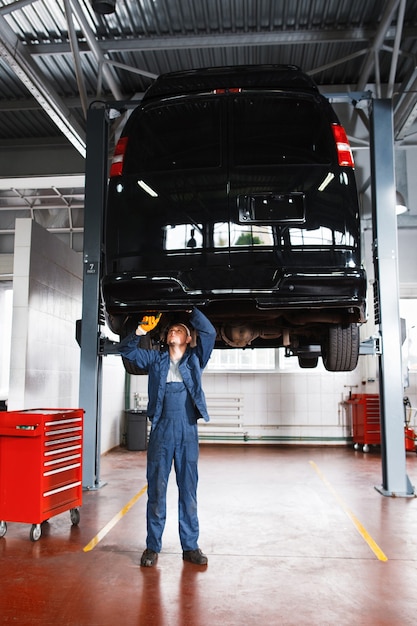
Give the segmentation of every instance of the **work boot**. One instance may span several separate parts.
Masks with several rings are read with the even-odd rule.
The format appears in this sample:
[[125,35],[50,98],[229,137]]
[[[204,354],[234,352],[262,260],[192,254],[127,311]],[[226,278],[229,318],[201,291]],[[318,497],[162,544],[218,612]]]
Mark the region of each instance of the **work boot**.
[[156,562],[158,557],[157,553],[150,549],[146,548],[143,553],[141,558],[140,565],[143,567],[152,567]]
[[199,565],[205,565],[208,563],[208,559],[206,555],[204,555],[200,548],[188,551],[183,551],[183,560]]

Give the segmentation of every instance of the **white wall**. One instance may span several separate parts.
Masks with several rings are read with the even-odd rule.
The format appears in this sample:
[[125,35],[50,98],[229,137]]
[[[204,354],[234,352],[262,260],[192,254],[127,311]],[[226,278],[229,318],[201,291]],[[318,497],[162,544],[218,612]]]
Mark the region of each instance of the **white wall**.
[[31,219],[16,219],[14,261],[12,340],[8,410],[39,407],[77,407],[79,350],[75,340],[74,325],[81,309],[81,257]]
[[102,409],[101,436],[101,452],[103,453],[119,445],[122,441],[123,433],[125,428],[124,411],[124,397],[125,371],[119,356],[113,356],[103,357]]
[[[375,369],[369,362],[377,359],[372,356],[361,356],[359,366],[354,372],[340,373],[325,372],[313,369],[290,372],[278,372],[213,373],[206,371],[203,375],[203,387],[206,392],[210,414],[210,398],[215,395],[238,395],[242,400],[242,422],[239,427],[215,428],[215,417],[210,428],[214,440],[219,441],[219,435],[223,435],[223,440],[232,443],[296,443],[328,445],[345,444],[351,434],[345,403],[350,393],[378,393],[378,382],[368,381],[368,369],[375,375]],[[145,400],[147,391],[147,376],[133,376],[131,384],[131,400],[133,406],[133,393],[138,393]]]
[[[75,321],[81,317],[82,307],[82,256],[72,250],[56,237],[30,219],[16,219],[13,289],[13,311],[8,410],[18,410],[34,408],[77,408],[78,404],[80,350],[75,338]],[[124,371],[119,359],[103,359],[103,404],[101,429],[102,453],[120,443],[119,434],[124,405]]]

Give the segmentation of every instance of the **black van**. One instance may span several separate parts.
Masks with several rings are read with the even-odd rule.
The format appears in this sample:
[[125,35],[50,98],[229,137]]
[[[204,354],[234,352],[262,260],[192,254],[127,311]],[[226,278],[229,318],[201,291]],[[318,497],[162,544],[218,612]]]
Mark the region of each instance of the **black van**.
[[359,326],[366,318],[366,276],[361,264],[359,210],[352,155],[346,134],[328,100],[320,94],[315,83],[296,66],[263,65],[209,68],[161,75],[147,90],[140,105],[131,114],[115,150],[110,173],[105,224],[104,267],[102,290],[108,322],[113,331],[123,337],[134,329],[144,313],[163,312],[161,320],[150,339],[158,344],[171,318],[195,305],[201,308],[218,330],[216,347],[285,347],[287,355],[296,355],[302,367],[316,367],[320,355],[329,371],[349,371],[356,367],[359,351]]

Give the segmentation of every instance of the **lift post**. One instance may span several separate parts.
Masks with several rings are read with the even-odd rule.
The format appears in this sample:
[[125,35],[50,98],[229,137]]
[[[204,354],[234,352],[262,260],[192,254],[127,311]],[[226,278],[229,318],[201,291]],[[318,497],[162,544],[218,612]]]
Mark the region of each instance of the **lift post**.
[[100,445],[101,423],[102,356],[99,352],[100,328],[100,295],[101,253],[104,211],[107,185],[108,125],[105,106],[98,108],[90,108],[87,117],[87,143],[85,185],[83,276],[81,335],[80,345],[81,349],[79,396],[79,404],[84,410],[83,486],[87,490],[100,488]]
[[372,199],[373,248],[377,303],[377,319],[380,329],[382,350],[379,356],[380,403],[382,468],[383,479],[382,488],[376,487],[385,496],[413,496],[414,491],[406,472],[406,455],[404,439],[404,416],[401,348],[401,334],[399,306],[398,249],[396,207],[396,191],[394,157],[394,145],[392,103],[390,99],[376,99],[371,101],[370,120],[371,126],[370,131]]

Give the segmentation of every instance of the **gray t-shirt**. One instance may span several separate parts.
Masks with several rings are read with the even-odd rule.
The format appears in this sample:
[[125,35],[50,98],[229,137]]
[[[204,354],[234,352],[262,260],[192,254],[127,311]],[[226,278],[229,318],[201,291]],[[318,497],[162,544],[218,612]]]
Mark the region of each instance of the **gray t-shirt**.
[[183,382],[183,379],[181,374],[179,370],[179,365],[180,359],[179,359],[175,361],[171,359],[170,360],[170,365],[167,376],[167,383],[174,382]]

